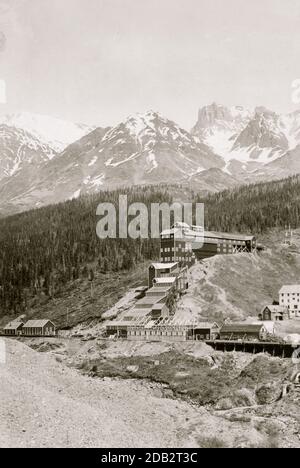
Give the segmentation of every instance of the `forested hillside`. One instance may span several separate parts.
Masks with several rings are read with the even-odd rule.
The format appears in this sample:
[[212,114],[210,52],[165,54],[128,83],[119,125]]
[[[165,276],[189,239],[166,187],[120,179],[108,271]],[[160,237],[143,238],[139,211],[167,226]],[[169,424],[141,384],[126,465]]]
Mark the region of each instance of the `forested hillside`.
[[[24,312],[27,308],[31,298],[41,294],[52,297],[61,292],[68,282],[82,278],[86,278],[92,281],[95,275],[128,270],[144,260],[157,258],[159,251],[159,242],[154,240],[110,239],[100,240],[96,234],[97,217],[96,212],[97,207],[100,202],[111,202],[118,206],[119,195],[125,191],[115,191],[113,192],[102,192],[96,195],[76,199],[59,204],[24,213],[0,220],[0,314],[4,316],[8,313],[17,314]],[[142,202],[148,205],[153,202],[170,202],[171,198],[165,190],[148,187],[128,190],[128,204],[132,202]]]
[[299,227],[300,223],[300,176],[298,175],[284,180],[265,183],[261,183],[242,187],[207,196],[205,200],[201,197],[197,197],[197,201],[204,201],[205,203],[205,219],[206,229],[228,231],[263,233],[272,228],[284,228],[289,225],[293,228]]
[[[87,196],[56,205],[50,206],[0,220],[0,317],[20,315],[39,305],[38,298],[49,301],[65,292],[72,282],[79,280],[93,281],[96,275],[99,281],[106,276],[112,275],[118,282],[118,273],[122,274],[123,287],[125,287],[124,273],[133,269],[142,262],[157,259],[159,255],[159,240],[112,239],[100,240],[96,234],[96,226],[97,222],[96,209],[100,202],[114,202],[117,206],[120,193],[127,193],[129,202],[143,202],[148,206],[152,203],[170,202],[181,197],[186,201],[194,196],[188,187],[170,186],[152,186],[150,187],[136,187],[121,191],[101,192],[92,196]],[[194,197],[195,201],[205,202],[206,214],[206,229],[243,232],[263,233],[272,228],[283,228],[290,223],[292,227],[300,227],[300,177],[296,176],[282,181],[255,185],[224,192],[204,198]]]

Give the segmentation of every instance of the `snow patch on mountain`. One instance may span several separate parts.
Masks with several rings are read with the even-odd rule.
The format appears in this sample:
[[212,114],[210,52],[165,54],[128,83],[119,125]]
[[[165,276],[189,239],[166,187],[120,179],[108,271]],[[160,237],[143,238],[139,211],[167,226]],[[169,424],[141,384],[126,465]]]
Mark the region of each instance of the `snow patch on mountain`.
[[[224,172],[230,173],[231,162],[235,161],[245,164],[240,167],[244,170],[249,170],[249,164],[255,163],[266,165],[282,157],[300,144],[300,111],[284,115],[280,115],[263,107],[258,107],[254,109],[247,109],[241,106],[227,107],[214,103],[199,110],[197,123],[191,131],[198,142],[202,142],[211,148],[214,153],[220,155],[225,161]],[[251,166],[250,172],[254,171]]]
[[59,152],[63,151],[68,145],[78,140],[92,131],[96,127],[91,127],[83,124],[79,124],[66,121],[60,119],[38,114],[34,114],[27,112],[21,112],[4,116],[0,123],[12,127],[26,131],[42,142],[52,147],[54,151]]

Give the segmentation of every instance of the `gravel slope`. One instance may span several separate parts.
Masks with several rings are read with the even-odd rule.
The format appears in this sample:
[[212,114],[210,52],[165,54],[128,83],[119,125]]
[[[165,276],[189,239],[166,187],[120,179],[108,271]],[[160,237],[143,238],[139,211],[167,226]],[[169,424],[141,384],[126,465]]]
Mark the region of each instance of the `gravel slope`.
[[172,400],[155,397],[155,391],[137,381],[103,381],[81,376],[75,370],[69,369],[58,363],[52,356],[35,352],[19,342],[12,340],[6,340],[7,362],[0,365],[0,447],[7,447],[73,447],[118,447],[183,446],[189,442],[179,429],[187,417],[195,418],[194,409],[187,404]]

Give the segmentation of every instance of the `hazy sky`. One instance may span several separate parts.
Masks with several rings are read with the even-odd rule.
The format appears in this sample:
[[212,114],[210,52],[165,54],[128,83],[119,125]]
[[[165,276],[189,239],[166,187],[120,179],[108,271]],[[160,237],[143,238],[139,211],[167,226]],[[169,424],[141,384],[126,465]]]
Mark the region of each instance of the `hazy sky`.
[[0,30],[6,37],[0,34],[0,78],[6,82],[7,104],[0,104],[0,112],[30,111],[93,124],[108,125],[117,123],[129,114],[154,109],[189,128],[195,123],[198,108],[213,101],[230,105],[239,104],[247,106],[265,105],[281,112],[296,109],[291,100],[291,82],[300,76],[300,0],[42,0],[0,0]]

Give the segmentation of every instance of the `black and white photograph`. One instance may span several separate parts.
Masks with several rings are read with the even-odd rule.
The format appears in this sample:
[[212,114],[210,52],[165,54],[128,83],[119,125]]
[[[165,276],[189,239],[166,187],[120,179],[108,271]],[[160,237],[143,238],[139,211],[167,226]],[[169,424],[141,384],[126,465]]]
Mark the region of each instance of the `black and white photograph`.
[[0,448],[91,449],[96,465],[201,464],[201,448],[300,448],[300,0],[0,0]]

